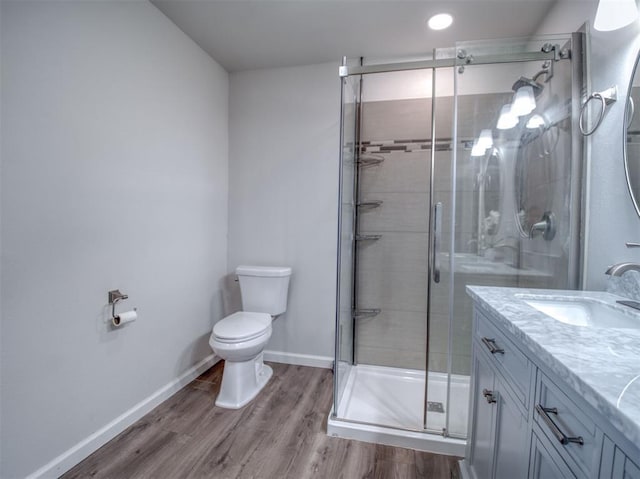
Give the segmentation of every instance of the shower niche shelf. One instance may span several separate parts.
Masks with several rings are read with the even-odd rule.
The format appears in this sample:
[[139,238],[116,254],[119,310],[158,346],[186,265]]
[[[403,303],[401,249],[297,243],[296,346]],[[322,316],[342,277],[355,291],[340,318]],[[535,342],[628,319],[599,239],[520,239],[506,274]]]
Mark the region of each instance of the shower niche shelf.
[[354,319],[360,320],[363,319],[368,319],[377,316],[381,313],[381,309],[375,308],[369,308],[365,309],[358,309],[353,311],[353,315]]
[[376,234],[369,234],[361,235],[359,234],[355,236],[355,240],[358,241],[376,241],[382,238],[382,235]]

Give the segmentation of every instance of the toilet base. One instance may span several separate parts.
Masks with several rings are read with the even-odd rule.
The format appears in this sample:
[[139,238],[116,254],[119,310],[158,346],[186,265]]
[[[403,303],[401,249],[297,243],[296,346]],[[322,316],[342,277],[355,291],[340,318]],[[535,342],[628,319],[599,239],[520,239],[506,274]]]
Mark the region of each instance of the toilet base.
[[273,371],[271,367],[263,363],[263,354],[261,353],[254,360],[235,362],[227,360],[225,362],[221,386],[215,405],[219,407],[231,409],[238,409],[244,406],[254,399],[273,375]]

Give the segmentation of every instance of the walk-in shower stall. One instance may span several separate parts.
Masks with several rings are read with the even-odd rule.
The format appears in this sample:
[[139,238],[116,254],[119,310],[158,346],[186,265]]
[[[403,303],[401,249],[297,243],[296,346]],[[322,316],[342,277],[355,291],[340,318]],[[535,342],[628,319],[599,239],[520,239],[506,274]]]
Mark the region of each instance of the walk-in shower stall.
[[463,43],[451,49],[435,50],[430,58],[396,63],[344,61],[341,68],[342,104],[338,271],[334,399],[328,426],[329,434],[463,456],[467,430],[472,340],[472,306],[464,288],[470,284],[572,289],[579,286],[583,140],[577,133],[577,118],[583,89],[582,34],[514,41]]

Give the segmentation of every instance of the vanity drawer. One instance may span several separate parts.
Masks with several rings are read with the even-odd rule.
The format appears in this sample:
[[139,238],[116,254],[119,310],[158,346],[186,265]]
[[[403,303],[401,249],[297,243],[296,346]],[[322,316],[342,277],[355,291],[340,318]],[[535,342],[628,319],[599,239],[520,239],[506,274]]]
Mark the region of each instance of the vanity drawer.
[[590,417],[540,371],[538,375],[536,400],[535,401],[534,419],[553,446],[567,463],[574,463],[582,472],[585,477],[591,477],[593,471],[597,471],[600,463],[603,435]]
[[479,343],[479,348],[485,350],[491,358],[491,362],[509,382],[514,394],[524,407],[528,409],[528,400],[533,371],[533,366],[526,356],[520,352],[510,340],[487,318],[480,313],[476,312],[475,324],[476,336]]

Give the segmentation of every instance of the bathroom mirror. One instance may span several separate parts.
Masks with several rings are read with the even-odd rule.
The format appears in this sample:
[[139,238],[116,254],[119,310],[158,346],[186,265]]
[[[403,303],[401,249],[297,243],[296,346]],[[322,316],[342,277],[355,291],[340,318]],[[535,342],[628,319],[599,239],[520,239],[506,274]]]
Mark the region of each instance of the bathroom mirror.
[[501,157],[498,149],[493,148],[489,156],[487,156],[485,166],[482,177],[481,191],[483,196],[481,204],[483,205],[482,217],[485,224],[485,234],[494,235],[498,232],[500,226],[501,214],[500,204],[502,188],[501,167]]
[[516,222],[522,236],[529,238],[532,226],[542,218],[545,212],[552,209],[555,194],[554,179],[558,176],[555,168],[559,167],[554,160],[553,155],[558,142],[559,134],[558,128],[554,126],[549,128],[543,126],[535,130],[527,130],[520,139],[520,146],[516,154],[514,186]]
[[629,85],[624,121],[624,148],[625,168],[628,186],[631,197],[636,210],[640,216],[640,115],[636,114],[635,110],[640,104],[640,78],[639,67],[640,53]]

